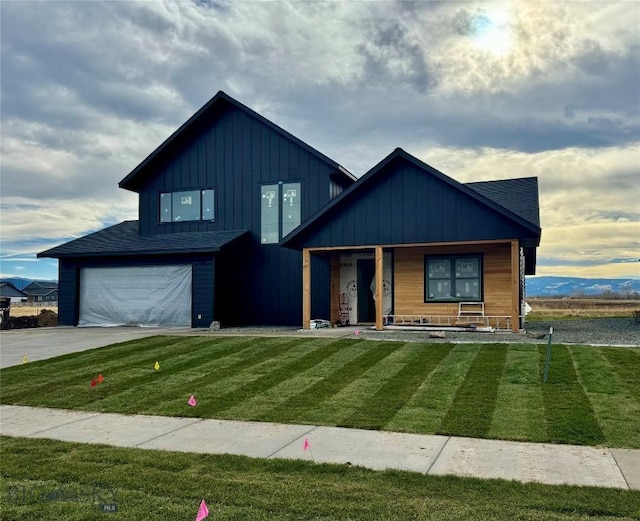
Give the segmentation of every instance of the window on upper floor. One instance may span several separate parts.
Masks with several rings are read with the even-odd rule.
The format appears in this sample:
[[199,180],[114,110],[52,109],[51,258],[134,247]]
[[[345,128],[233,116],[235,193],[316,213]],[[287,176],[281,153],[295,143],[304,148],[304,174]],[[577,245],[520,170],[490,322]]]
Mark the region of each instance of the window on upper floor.
[[482,255],[454,255],[450,256],[425,256],[425,302],[439,302],[448,301],[457,302],[461,301],[470,302],[482,302]]
[[201,190],[195,190],[160,193],[160,223],[207,220],[205,221],[211,221],[215,220],[214,195],[214,189],[205,189]]
[[298,226],[301,221],[301,183],[286,183],[280,182],[276,184],[261,185],[261,244],[274,244]]

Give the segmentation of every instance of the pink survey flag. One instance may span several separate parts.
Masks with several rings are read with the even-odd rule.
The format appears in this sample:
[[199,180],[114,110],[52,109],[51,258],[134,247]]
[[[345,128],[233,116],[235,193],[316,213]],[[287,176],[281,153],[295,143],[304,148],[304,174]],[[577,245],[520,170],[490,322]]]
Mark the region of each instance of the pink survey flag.
[[195,521],[201,521],[206,518],[209,514],[209,511],[204,499],[203,499],[200,505]]
[[360,334],[360,331],[356,329],[354,333],[356,337],[357,336]]
[[306,451],[310,449],[310,444],[307,437],[304,438],[303,450]]
[[192,394],[188,401],[188,404],[193,407],[195,407],[197,403],[195,398]]

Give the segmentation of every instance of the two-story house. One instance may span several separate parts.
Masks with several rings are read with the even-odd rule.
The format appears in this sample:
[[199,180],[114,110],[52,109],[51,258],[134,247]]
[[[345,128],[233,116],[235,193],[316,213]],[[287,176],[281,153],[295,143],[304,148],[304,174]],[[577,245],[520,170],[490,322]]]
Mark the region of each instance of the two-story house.
[[59,323],[66,325],[152,325],[206,327],[216,319],[224,325],[309,325],[312,317],[352,323],[374,322],[381,329],[384,317],[402,316],[422,324],[443,316],[456,317],[464,306],[476,304],[487,326],[517,330],[521,324],[525,274],[533,274],[540,235],[537,180],[533,178],[461,184],[399,149],[358,180],[343,167],[221,91],[120,182],[119,187],[139,193],[139,220],[127,221],[38,254],[59,259]]
[[[214,319],[226,324],[261,324],[288,325],[301,323],[302,264],[300,252],[279,246],[280,239],[316,212],[355,181],[355,177],[335,162],[223,92],[219,92],[119,183],[119,187],[139,193],[139,220],[124,222],[43,252],[38,256],[59,258],[59,323],[64,325],[153,324],[176,326],[208,327]],[[328,279],[328,264],[319,261],[318,272],[325,271]],[[318,291],[318,309],[328,306]]]

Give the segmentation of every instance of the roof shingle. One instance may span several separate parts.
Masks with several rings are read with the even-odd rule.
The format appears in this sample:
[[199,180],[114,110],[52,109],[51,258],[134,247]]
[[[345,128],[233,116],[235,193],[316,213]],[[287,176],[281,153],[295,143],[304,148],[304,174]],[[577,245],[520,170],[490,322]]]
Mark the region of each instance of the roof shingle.
[[117,256],[212,252],[219,251],[225,246],[249,231],[245,230],[170,233],[142,236],[138,234],[138,221],[126,221],[39,253],[37,257],[51,257],[55,258],[70,257]]

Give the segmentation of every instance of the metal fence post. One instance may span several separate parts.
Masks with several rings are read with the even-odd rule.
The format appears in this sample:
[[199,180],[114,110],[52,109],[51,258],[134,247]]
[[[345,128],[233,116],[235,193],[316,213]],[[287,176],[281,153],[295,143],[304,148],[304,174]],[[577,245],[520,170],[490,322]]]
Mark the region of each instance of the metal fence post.
[[543,382],[546,383],[547,381],[549,368],[550,364],[551,354],[551,350],[553,330],[553,327],[549,327],[549,332],[548,344],[547,348],[546,357],[544,371]]

